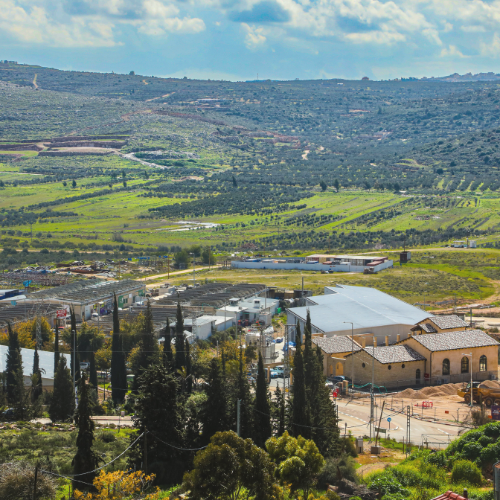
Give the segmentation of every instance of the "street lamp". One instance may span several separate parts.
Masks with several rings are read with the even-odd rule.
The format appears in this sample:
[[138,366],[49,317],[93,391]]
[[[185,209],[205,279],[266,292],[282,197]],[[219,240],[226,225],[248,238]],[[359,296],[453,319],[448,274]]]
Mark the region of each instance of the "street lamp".
[[[352,356],[354,353],[354,348],[353,329],[353,322],[346,321],[342,322],[346,324],[351,324],[351,331],[352,351]],[[354,361],[353,363],[352,361],[351,374],[351,381],[352,391],[354,395]],[[354,356],[352,359],[354,360]]]
[[472,353],[462,353],[462,356],[465,356],[470,357],[470,403],[471,409],[473,406],[473,389],[472,362]]

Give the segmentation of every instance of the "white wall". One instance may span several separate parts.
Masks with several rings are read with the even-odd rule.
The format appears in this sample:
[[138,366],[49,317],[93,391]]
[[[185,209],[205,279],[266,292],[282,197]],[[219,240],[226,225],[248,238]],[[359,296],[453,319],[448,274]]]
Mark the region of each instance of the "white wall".
[[[337,272],[363,272],[366,266],[356,266],[348,264],[342,265],[334,265],[295,263],[284,263],[262,262],[252,262],[232,261],[230,265],[234,268],[259,269],[288,270],[330,271]],[[388,260],[373,268],[377,272],[383,269],[393,267],[393,260]]]

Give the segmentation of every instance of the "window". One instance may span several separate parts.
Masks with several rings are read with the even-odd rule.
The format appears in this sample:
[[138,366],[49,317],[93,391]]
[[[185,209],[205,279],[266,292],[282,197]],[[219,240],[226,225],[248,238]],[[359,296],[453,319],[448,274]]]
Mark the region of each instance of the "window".
[[405,364],[402,364],[401,368],[402,366],[403,370],[405,368]]
[[443,360],[442,367],[442,375],[450,375],[450,362],[448,358],[447,358]]
[[388,367],[388,370],[391,370],[392,368],[390,364]]
[[365,366],[365,363],[362,363],[362,367],[365,368],[366,364]]
[[461,361],[461,373],[468,373],[469,371],[469,358],[465,356],[464,356]]
[[483,354],[480,358],[479,363],[479,370],[480,372],[484,372],[487,371],[487,357],[484,355]]
[[417,385],[420,384],[421,372],[420,368],[419,370],[418,368],[416,371],[416,383]]

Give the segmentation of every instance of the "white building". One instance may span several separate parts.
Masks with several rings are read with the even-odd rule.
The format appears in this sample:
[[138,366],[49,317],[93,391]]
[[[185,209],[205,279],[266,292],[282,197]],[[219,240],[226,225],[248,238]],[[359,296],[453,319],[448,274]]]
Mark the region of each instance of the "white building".
[[[45,390],[49,389],[52,390],[54,381],[54,353],[52,352],[38,350],[39,360],[39,366],[42,371],[42,385]],[[31,386],[31,377],[33,370],[34,350],[32,349],[21,348],[21,352],[24,382],[26,386]],[[8,351],[8,346],[0,345],[0,373],[6,370],[7,355]],[[60,357],[65,356],[66,358],[68,369],[70,366],[70,354],[66,354],[60,353]]]
[[229,305],[222,307],[216,311],[216,315],[225,318],[230,318],[235,326],[238,321],[252,323],[258,321],[267,326],[271,324],[273,315],[276,314],[279,304],[279,300],[262,297],[253,297],[246,299],[241,299],[235,298],[229,299]]
[[373,334],[377,336],[388,336],[389,344],[406,339],[412,328],[418,323],[430,316],[427,312],[389,295],[373,288],[341,285],[324,288],[325,295],[306,297],[306,307],[291,308],[287,310],[287,323],[293,325],[299,322],[303,334],[308,310],[311,317],[312,333],[322,333],[327,336],[340,335],[346,335]]

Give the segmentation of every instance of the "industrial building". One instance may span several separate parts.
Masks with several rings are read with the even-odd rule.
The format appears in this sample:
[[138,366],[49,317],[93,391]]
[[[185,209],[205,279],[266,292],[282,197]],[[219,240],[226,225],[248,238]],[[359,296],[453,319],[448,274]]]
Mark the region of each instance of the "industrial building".
[[386,257],[378,256],[343,255],[315,254],[302,258],[245,258],[241,260],[232,260],[230,265],[234,268],[261,269],[292,270],[321,271],[330,273],[337,272],[362,272],[376,273],[384,269],[393,267],[393,261]]
[[[343,285],[337,285],[324,288],[324,295],[305,297],[306,306],[287,309],[287,324],[292,325],[299,323],[303,333],[308,310],[310,312],[312,327],[312,333],[321,333],[327,336],[336,336],[371,334],[389,338],[389,343],[393,343],[406,338],[415,325],[429,318],[429,314],[423,310],[373,288]],[[290,332],[293,339],[295,334]]]
[[36,292],[27,297],[27,302],[42,302],[45,304],[59,304],[62,306],[68,306],[74,309],[77,319],[81,321],[90,319],[93,311],[98,308],[101,314],[105,314],[112,309],[113,298],[116,293],[119,308],[123,308],[128,307],[141,300],[145,297],[146,285],[142,282],[127,279],[119,281],[79,280],[73,283]]
[[[39,360],[39,365],[42,375],[42,385],[44,390],[53,390],[54,374],[54,353],[52,352],[38,350]],[[24,382],[25,386],[31,387],[31,377],[33,370],[34,350],[32,349],[21,348]],[[4,372],[6,368],[8,346],[0,345],[0,373]],[[70,354],[66,354],[60,353],[60,356],[64,356],[66,359],[68,368],[70,365]]]

